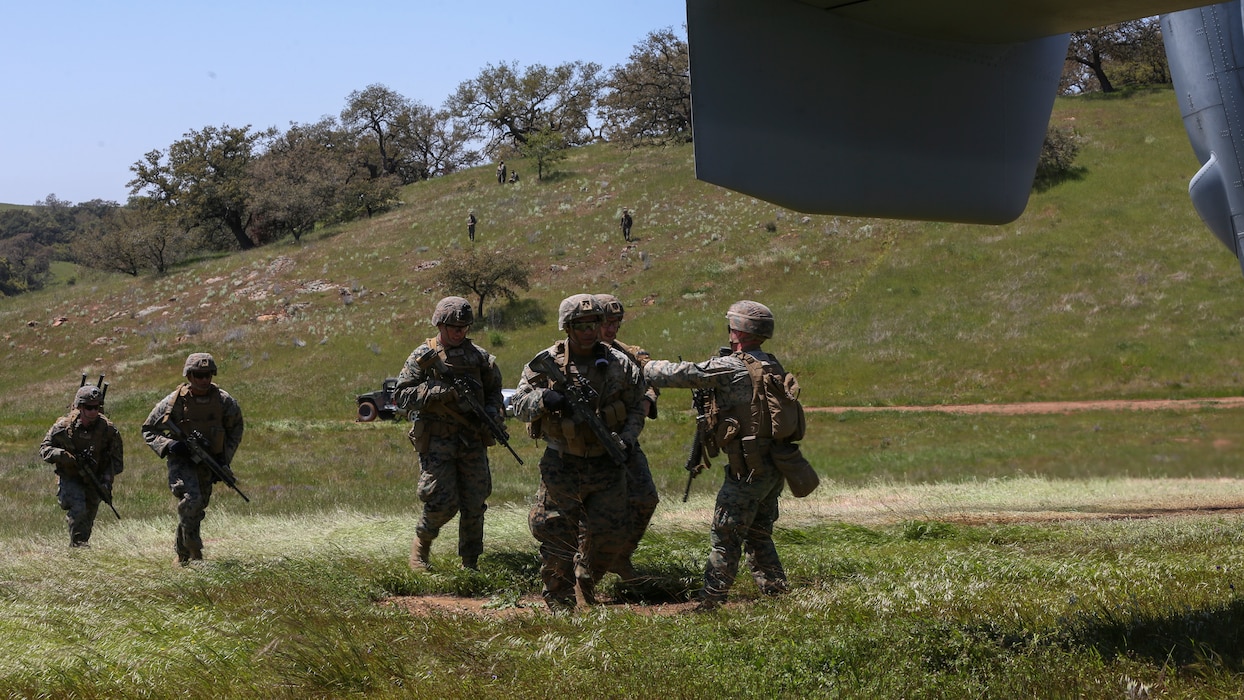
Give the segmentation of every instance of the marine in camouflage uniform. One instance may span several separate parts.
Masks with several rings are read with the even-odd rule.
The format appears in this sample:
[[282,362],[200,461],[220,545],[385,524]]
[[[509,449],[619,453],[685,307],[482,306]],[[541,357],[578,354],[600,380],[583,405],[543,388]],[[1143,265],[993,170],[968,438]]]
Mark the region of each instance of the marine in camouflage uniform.
[[[644,534],[659,503],[659,495],[651,474],[648,459],[637,441],[629,452],[626,473],[628,505],[630,520],[625,532],[621,550],[612,562],[608,564],[606,572],[616,573],[623,581],[631,581],[639,578],[631,560],[633,554]],[[606,294],[595,294],[605,313],[601,329],[601,342],[624,354],[641,369],[649,358],[649,353],[640,347],[623,343],[616,338],[625,313],[623,305],[614,295]],[[657,419],[657,401],[660,393],[655,386],[647,386],[643,401],[644,414],[649,419]]]
[[[528,423],[529,436],[547,441],[540,463],[540,486],[528,521],[533,535],[540,543],[544,601],[553,609],[571,609],[576,605],[575,588],[577,579],[588,605],[593,602],[592,585],[622,550],[625,532],[630,523],[626,499],[626,464],[616,464],[586,424],[575,420],[565,388],[527,364],[512,402],[517,416]],[[564,299],[559,308],[559,326],[568,336],[546,350],[566,378],[584,377],[596,393],[595,413],[608,428],[618,435],[629,451],[634,450],[644,421],[643,399],[646,386],[640,369],[623,354],[597,341],[604,311],[592,295],[578,294]]]
[[184,565],[203,558],[203,544],[200,531],[216,478],[208,466],[193,462],[190,447],[183,442],[165,435],[163,425],[168,421],[176,422],[187,436],[198,430],[207,440],[205,448],[219,464],[227,470],[241,442],[244,430],[243,416],[237,401],[212,381],[217,372],[217,365],[209,353],[192,353],[186,359],[183,369],[184,383],[157,404],[144,422],[141,429],[144,440],[157,456],[167,460],[168,482],[171,493],[177,500],[178,524],[175,537],[175,549],[178,563]]
[[652,360],[643,367],[646,380],[653,386],[710,390],[709,425],[717,444],[728,456],[725,479],[718,493],[711,530],[711,550],[706,564],[704,588],[700,591],[701,609],[712,609],[724,602],[737,574],[741,555],[746,552],[748,566],[760,591],[773,596],[787,591],[787,579],[772,538],[774,523],[779,518],[778,498],[785,483],[770,454],[771,440],[756,436],[764,430],[756,424],[752,404],[754,384],[743,357],[744,353],[767,363],[772,360],[759,346],[773,334],[774,320],[768,307],[753,301],[739,301],[727,311],[731,353],[699,363]]
[[476,569],[483,549],[484,516],[492,486],[487,447],[496,443],[494,437],[473,413],[472,408],[453,385],[454,377],[466,378],[477,400],[498,424],[503,424],[502,377],[493,356],[466,337],[474,315],[469,301],[452,295],[439,301],[431,318],[439,333],[412,352],[399,375],[395,397],[396,405],[412,413],[411,439],[419,455],[420,471],[417,494],[424,505],[412,545],[410,564],[413,569],[428,569],[431,544],[444,525],[457,515],[459,519],[458,553],[465,568]]
[[119,431],[101,412],[104,396],[99,387],[83,385],[76,393],[73,407],[66,416],[60,417],[49,430],[40,445],[40,458],[54,466],[58,481],[57,501],[61,509],[65,510],[71,547],[88,547],[98,509],[102,498],[89,478],[81,470],[90,469],[110,497],[114,477],[123,471],[123,444]]

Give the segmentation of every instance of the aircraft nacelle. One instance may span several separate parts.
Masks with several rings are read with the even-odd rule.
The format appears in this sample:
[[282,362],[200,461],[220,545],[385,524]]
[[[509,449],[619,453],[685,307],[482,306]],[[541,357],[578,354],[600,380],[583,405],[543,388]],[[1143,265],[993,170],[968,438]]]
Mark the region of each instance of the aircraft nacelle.
[[932,3],[925,0],[687,0],[697,178],[807,213],[999,224],[1016,219],[1025,209],[1066,53],[1068,32],[1163,13],[1162,26],[1173,78],[1193,148],[1203,165],[1189,187],[1194,206],[1213,232],[1239,257],[1244,220],[1244,157],[1244,81],[1237,66],[1244,65],[1244,25],[1239,0],[1208,7],[1197,0],[963,0]]
[[1017,44],[968,44],[897,34],[798,3],[745,0],[688,0],[688,22],[697,177],[803,212],[1003,224],[1019,216],[1026,204],[1067,47],[1066,34]]

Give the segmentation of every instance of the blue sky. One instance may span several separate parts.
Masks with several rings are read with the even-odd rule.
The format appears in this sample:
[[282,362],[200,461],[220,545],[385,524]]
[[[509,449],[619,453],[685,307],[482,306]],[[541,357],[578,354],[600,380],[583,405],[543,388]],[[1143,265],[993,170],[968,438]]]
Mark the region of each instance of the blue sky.
[[349,93],[377,82],[430,106],[439,106],[461,81],[475,77],[486,64],[517,61],[521,67],[583,60],[611,67],[625,62],[635,44],[653,30],[671,26],[684,35],[684,0],[630,0],[608,4],[597,0],[514,0],[304,1],[224,0],[205,2],[130,0],[119,2],[47,0],[7,3],[3,15],[5,30],[0,46],[0,83],[4,92],[0,114],[0,203],[31,204],[50,195],[76,203],[97,198],[125,202],[131,165],[153,149],[163,150],[190,130],[215,125],[288,128],[289,122],[308,123],[340,112]]

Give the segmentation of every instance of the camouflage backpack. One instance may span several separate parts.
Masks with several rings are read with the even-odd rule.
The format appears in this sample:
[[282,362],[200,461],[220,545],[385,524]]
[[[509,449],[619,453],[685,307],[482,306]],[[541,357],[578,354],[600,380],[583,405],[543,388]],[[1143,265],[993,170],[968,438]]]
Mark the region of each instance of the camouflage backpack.
[[805,431],[805,421],[804,410],[798,398],[800,390],[798,383],[794,375],[784,370],[775,356],[770,355],[770,362],[762,361],[747,353],[738,353],[744,360],[753,383],[752,410],[756,421],[758,437],[770,437],[777,441],[796,442],[803,438]]

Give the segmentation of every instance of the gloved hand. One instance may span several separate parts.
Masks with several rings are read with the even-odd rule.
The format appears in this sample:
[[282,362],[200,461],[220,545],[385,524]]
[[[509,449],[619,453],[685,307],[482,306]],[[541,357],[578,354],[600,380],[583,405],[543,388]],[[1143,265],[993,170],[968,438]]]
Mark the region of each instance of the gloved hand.
[[[230,466],[227,464],[221,463],[220,465],[222,470],[227,477],[229,481],[236,481],[236,478],[233,473]],[[212,483],[216,483],[225,480],[213,472],[211,477]]]
[[456,391],[452,385],[441,380],[435,379],[430,379],[426,382],[425,399],[425,403],[437,403],[453,401],[457,399],[457,395]]
[[618,435],[624,445],[626,450],[631,451],[635,449],[638,445],[638,437],[628,433],[623,433]]
[[169,445],[168,453],[183,457],[190,457],[191,453],[190,447],[183,441],[175,441]]
[[103,478],[100,483],[103,489],[105,495],[110,499],[112,495],[112,490],[113,482],[111,478]]
[[557,411],[563,409],[566,405],[566,399],[561,393],[551,389],[546,389],[543,394],[542,399],[543,404],[546,410],[551,411]]

